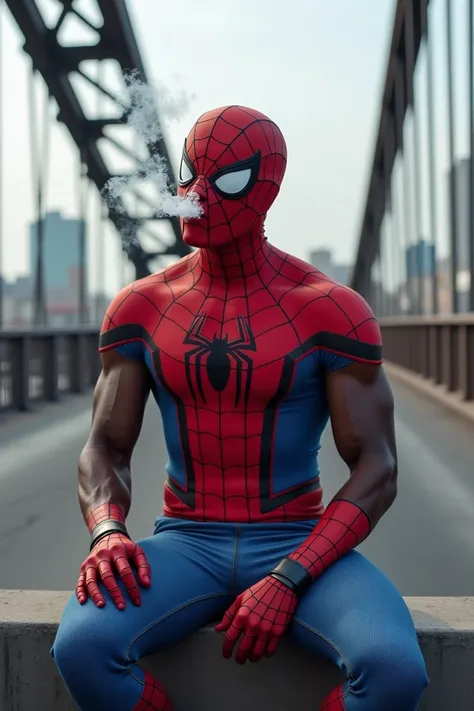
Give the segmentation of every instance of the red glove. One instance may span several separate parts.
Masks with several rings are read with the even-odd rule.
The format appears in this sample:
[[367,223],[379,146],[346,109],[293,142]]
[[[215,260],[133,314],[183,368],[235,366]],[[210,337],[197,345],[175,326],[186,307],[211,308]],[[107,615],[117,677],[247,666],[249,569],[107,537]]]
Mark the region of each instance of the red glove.
[[215,629],[219,631],[226,631],[223,649],[223,656],[230,659],[236,644],[241,637],[234,660],[241,665],[248,659],[253,662],[259,661],[263,656],[269,657],[274,654],[280,641],[294,614],[298,603],[298,599],[295,593],[287,586],[271,576],[267,576],[237,597],[235,601],[225,614],[223,620]]
[[[147,589],[151,584],[151,571],[144,552],[139,546],[124,534],[115,532],[105,536],[98,541],[81,566],[78,580],[75,591],[77,599],[82,606],[89,596],[97,607],[104,607],[106,603],[98,584],[100,579],[108,591],[114,603],[119,610],[125,610],[126,602],[116,579],[117,573],[121,579],[132,601],[136,606],[140,606],[141,602],[140,591],[130,563],[135,567],[139,585]],[[88,527],[91,532],[96,524],[106,520],[114,520],[124,522],[123,512],[117,506],[104,504],[93,510],[89,515],[87,522]]]
[[105,606],[105,600],[98,585],[99,578],[108,591],[114,603],[119,610],[124,610],[127,605],[121,590],[116,581],[116,573],[120,576],[132,601],[136,606],[140,606],[141,602],[140,592],[129,562],[132,562],[137,571],[138,582],[145,588],[151,587],[151,571],[143,551],[135,542],[120,533],[112,533],[99,541],[82,564],[75,592],[80,604],[84,604],[89,596],[97,607]]

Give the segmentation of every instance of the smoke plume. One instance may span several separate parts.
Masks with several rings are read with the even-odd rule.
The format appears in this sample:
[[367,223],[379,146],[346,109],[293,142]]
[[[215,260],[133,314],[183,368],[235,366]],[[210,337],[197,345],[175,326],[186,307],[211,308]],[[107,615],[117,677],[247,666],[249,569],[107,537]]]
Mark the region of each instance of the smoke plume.
[[[128,192],[139,191],[140,185],[145,182],[153,187],[153,216],[158,217],[199,217],[203,212],[196,195],[181,197],[176,194],[176,186],[172,184],[168,173],[165,159],[155,153],[145,160],[131,174],[111,178],[106,184],[103,191],[108,205],[115,210],[123,210],[123,199]],[[161,128],[157,118],[158,109],[160,121],[168,123],[178,120],[188,109],[192,98],[183,91],[172,93],[165,86],[152,87],[144,82],[135,71],[126,76],[129,100],[129,106],[125,116],[126,124],[133,129],[149,148],[162,138]]]

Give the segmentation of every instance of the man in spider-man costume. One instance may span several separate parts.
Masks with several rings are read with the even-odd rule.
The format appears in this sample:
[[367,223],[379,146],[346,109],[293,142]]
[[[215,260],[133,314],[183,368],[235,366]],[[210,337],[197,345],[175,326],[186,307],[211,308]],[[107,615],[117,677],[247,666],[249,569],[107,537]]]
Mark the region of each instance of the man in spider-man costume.
[[[177,641],[219,617],[224,656],[242,663],[274,654],[285,630],[313,653],[327,657],[344,670],[348,680],[330,694],[321,707],[327,711],[414,711],[428,679],[409,610],[391,582],[354,548],[368,536],[396,495],[396,454],[393,425],[393,398],[382,369],[381,338],[377,323],[363,298],[305,263],[267,243],[263,221],[279,191],[286,167],[286,143],[277,125],[255,110],[233,106],[205,113],[193,127],[184,145],[179,178],[179,195],[197,194],[203,215],[182,221],[183,239],[198,250],[173,265],[124,289],[109,306],[99,340],[103,367],[96,389],[91,434],[79,462],[79,494],[83,515],[91,534],[91,551],[82,564],[75,594],[67,605],[52,652],[62,676],[80,708],[89,711],[170,711],[173,707],[164,687],[137,664],[140,658]],[[151,537],[137,544],[130,539],[125,523],[131,500],[130,462],[150,390],[160,407],[169,459],[163,509]],[[335,497],[324,508],[317,460],[320,438],[330,416],[337,448],[351,475]]]

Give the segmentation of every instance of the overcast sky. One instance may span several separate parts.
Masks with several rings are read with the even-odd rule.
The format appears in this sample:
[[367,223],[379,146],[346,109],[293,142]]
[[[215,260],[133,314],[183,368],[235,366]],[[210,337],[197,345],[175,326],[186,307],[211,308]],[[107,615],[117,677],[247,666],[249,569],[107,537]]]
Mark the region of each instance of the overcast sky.
[[[185,91],[194,97],[187,112],[166,128],[173,162],[177,165],[184,137],[196,118],[206,110],[228,104],[240,103],[263,111],[280,125],[287,140],[289,156],[288,168],[282,191],[267,220],[267,232],[271,242],[306,259],[311,248],[329,246],[341,262],[353,259],[371,163],[395,4],[395,0],[240,0],[181,0],[177,3],[135,0],[130,14],[150,78],[172,91]],[[22,51],[22,36],[5,10],[3,26],[2,57],[4,110],[3,115],[3,191],[4,271],[8,277],[28,270],[27,225],[34,215],[28,111],[28,58]],[[54,108],[45,208],[59,209],[74,217],[78,210],[77,185],[78,165],[77,152],[64,128],[54,123]],[[120,280],[133,274],[119,270],[121,256],[114,230],[106,229],[106,284],[109,291],[117,288]],[[92,194],[89,201],[90,231],[90,282],[93,288],[99,277],[96,257],[98,200]],[[58,4],[54,0],[37,0],[49,19]],[[79,30],[73,26],[64,30],[64,41],[79,39]],[[82,0],[76,5],[91,13],[95,0]]]

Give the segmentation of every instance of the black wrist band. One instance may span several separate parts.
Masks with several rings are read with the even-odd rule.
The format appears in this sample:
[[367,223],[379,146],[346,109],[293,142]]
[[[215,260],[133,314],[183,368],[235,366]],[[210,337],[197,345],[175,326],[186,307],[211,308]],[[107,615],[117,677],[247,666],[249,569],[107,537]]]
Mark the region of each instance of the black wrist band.
[[272,571],[270,574],[270,576],[287,586],[291,591],[298,595],[298,591],[295,586],[294,583],[287,578],[276,572]]
[[312,583],[313,579],[308,570],[301,564],[288,558],[284,558],[271,572],[270,575],[286,585],[295,592],[298,596],[303,594],[308,589]]
[[114,520],[108,520],[101,522],[95,526],[91,533],[91,538],[90,551],[99,540],[112,533],[121,533],[128,537],[129,535],[126,526],[121,522]]

